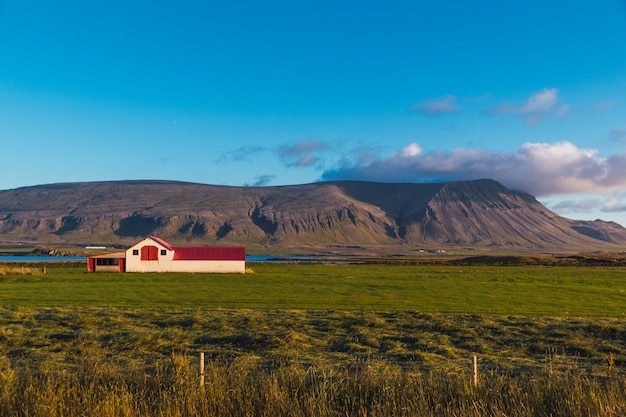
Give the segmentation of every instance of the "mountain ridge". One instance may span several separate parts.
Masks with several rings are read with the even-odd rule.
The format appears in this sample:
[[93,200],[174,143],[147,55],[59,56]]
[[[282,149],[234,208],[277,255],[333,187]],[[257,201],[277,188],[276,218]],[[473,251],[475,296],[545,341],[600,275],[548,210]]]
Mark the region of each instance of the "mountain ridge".
[[152,233],[172,242],[200,244],[240,244],[265,249],[356,246],[360,245],[401,248],[461,246],[508,249],[553,250],[561,248],[617,249],[626,245],[626,229],[614,222],[570,220],[553,213],[527,193],[510,190],[493,179],[434,183],[382,183],[362,181],[334,181],[295,185],[260,187],[225,186],[163,180],[134,180],[48,184],[0,191],[0,243],[31,242],[50,244],[87,244],[128,245]]

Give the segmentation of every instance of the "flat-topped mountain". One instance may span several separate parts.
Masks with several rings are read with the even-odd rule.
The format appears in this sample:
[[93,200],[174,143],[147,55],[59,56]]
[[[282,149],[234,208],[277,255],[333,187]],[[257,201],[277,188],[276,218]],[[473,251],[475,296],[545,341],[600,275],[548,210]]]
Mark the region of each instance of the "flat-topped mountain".
[[626,229],[615,222],[570,220],[553,213],[528,194],[510,190],[497,182],[486,180],[439,183],[381,183],[354,181],[338,181],[276,187],[237,187],[166,181],[122,181],[51,184],[0,191],[0,243],[31,242],[40,244],[125,245],[151,234],[172,242],[203,244],[242,244],[254,247],[299,248],[320,246],[409,245],[416,248],[455,246],[533,249],[604,248],[615,250],[626,246]]

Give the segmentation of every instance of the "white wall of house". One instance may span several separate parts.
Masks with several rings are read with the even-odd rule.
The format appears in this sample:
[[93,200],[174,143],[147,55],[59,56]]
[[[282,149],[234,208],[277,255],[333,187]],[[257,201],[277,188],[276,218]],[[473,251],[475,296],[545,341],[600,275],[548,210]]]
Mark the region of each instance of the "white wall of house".
[[[148,237],[142,241],[132,246],[126,250],[126,272],[167,272],[172,269],[170,265],[173,261],[174,252],[156,242]],[[153,246],[157,247],[158,255],[158,260],[141,260],[141,251],[144,246]],[[165,255],[160,254],[165,250]]]
[[136,264],[128,262],[126,266],[126,272],[192,272],[205,273],[209,272],[232,273],[245,273],[245,261],[192,261],[184,260],[172,261],[160,260],[158,261],[141,261]]

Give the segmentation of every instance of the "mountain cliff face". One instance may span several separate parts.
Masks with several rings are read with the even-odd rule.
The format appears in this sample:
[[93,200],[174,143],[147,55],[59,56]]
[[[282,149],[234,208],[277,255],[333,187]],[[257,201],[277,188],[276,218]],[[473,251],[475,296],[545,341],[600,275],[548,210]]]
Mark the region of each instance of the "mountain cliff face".
[[167,181],[130,181],[54,184],[0,191],[0,240],[6,243],[19,241],[54,244],[131,244],[151,233],[172,242],[202,244],[242,244],[250,246],[285,247],[372,245],[410,245],[416,247],[455,245],[531,249],[597,247],[615,248],[626,245],[626,229],[615,223],[578,221],[563,218],[548,210],[528,194],[511,191],[491,179],[433,184],[383,183],[343,181],[276,187],[231,187]]

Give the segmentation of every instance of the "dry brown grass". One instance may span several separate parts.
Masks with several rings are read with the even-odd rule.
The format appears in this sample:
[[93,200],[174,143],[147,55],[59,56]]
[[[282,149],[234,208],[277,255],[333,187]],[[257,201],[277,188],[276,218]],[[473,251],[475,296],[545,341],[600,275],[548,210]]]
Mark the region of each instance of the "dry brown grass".
[[88,354],[77,358],[76,368],[70,371],[53,371],[42,369],[15,370],[7,360],[0,361],[0,415],[13,416],[161,416],[232,416],[298,416],[325,417],[354,416],[455,416],[460,417],[501,416],[520,417],[551,416],[555,417],[622,416],[626,414],[626,379],[622,377],[608,378],[591,377],[574,367],[564,372],[552,372],[548,368],[523,375],[495,373],[483,374],[478,386],[473,386],[464,374],[440,372],[423,373],[416,369],[403,369],[380,362],[362,362],[349,367],[331,368],[303,367],[281,364],[271,368],[261,367],[247,360],[226,361],[210,360],[205,369],[205,384],[200,386],[196,358],[177,354],[157,363],[149,372],[128,370],[101,356]]
[[6,266],[0,265],[0,275],[4,276],[9,275],[42,275],[46,274],[46,266],[37,267],[29,266]]
[[[626,416],[626,321],[617,319],[576,319],[498,316],[463,316],[404,313],[226,310],[193,310],[42,308],[0,309],[0,416],[236,416],[378,416],[487,416],[536,417]],[[471,382],[470,353],[479,356],[479,384],[475,388]],[[198,352],[206,352],[205,385],[200,388]]]

